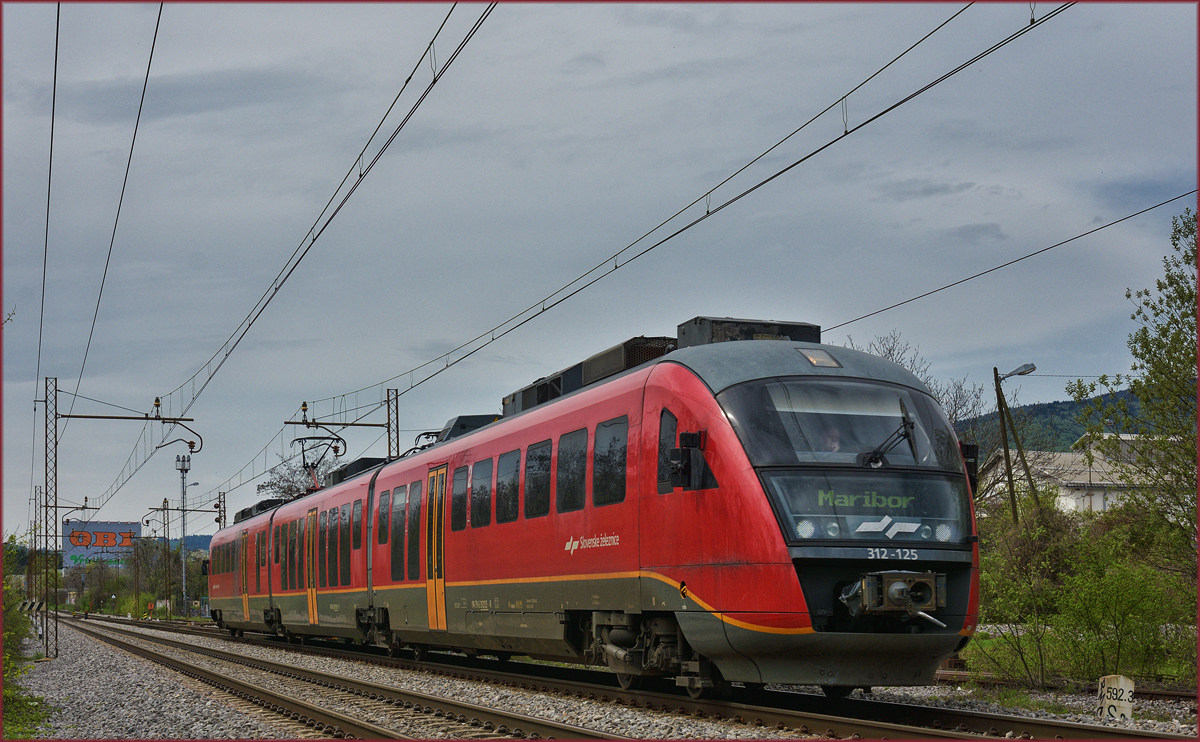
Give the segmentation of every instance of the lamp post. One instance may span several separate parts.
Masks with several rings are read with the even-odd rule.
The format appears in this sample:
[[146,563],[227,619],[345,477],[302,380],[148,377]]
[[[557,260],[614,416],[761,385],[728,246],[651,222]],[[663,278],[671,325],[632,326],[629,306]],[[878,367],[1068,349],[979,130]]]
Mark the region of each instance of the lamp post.
[[1031,374],[1037,367],[1031,363],[1026,363],[1003,375],[999,375],[998,368],[993,368],[997,398],[997,409],[1004,455],[1007,481],[1014,524],[1018,523],[1018,516],[1011,462],[1006,426],[1012,429],[1012,434],[1018,450],[1018,454],[1025,471],[1031,495],[1040,508],[1040,501],[1014,424],[1002,391],[1001,382],[1012,376]]
[[186,542],[187,532],[186,528],[187,508],[187,488],[196,484],[189,485],[186,481],[190,466],[191,455],[176,455],[176,467],[181,473],[181,552],[182,592],[183,608],[186,616],[187,606],[187,586],[186,571],[187,549]]

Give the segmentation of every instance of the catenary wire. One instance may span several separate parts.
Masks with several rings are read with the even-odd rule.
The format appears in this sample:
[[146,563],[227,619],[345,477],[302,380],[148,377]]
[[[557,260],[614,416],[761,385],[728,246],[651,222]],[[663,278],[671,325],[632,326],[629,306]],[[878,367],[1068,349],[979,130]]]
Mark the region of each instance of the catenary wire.
[[[974,3],[969,3],[948,18],[821,111],[763,152],[708,190],[702,195],[682,208],[655,227],[613,255],[550,295],[553,297],[607,264],[644,240],[656,231],[711,194],[717,189],[765,157],[834,107],[841,101],[861,88],[956,18]],[[341,410],[334,414],[343,415],[348,412],[369,411],[355,420],[357,422],[381,406],[377,403],[370,403],[365,405]],[[410,373],[410,371],[379,383],[344,394],[317,400],[314,404],[347,396],[378,386]],[[260,456],[283,433],[281,429],[260,452]],[[252,464],[246,464],[239,472],[228,479],[218,489],[234,479]],[[504,323],[498,325],[496,329],[520,317],[531,310],[527,309]],[[485,333],[454,350],[458,350],[484,337]],[[440,358],[417,367],[415,371],[440,359]],[[250,462],[258,461],[256,455]],[[285,463],[291,459],[286,459],[279,464]]]
[[50,220],[51,193],[57,90],[57,75],[61,12],[61,2],[56,4],[55,47],[52,81],[52,102],[47,181],[42,283],[39,316],[38,345],[34,383],[35,397],[33,407],[34,417],[31,436],[30,495],[30,504],[35,507],[34,482],[34,473],[37,445],[37,392],[40,370],[45,312],[45,301],[48,266],[48,240]]
[[825,331],[831,331],[918,300],[996,271],[1108,228],[1198,192],[1196,188],[1188,192],[1146,208],[1088,231],[980,272],[883,308],[827,328]]
[[[591,271],[509,319],[427,362],[377,383],[348,393],[354,394],[392,382],[405,376],[410,376],[410,386],[398,393],[402,395],[550,310],[640,257],[645,255],[773,181],[825,150],[1011,43],[1070,8],[1075,3],[1065,3],[1030,25],[1025,26],[941,76],[809,153],[734,196],[628,258],[624,263],[619,263],[612,258],[601,264],[607,266],[611,260],[614,264],[590,280],[564,294],[567,289],[595,271]],[[434,364],[440,364],[432,373],[416,382],[412,381],[414,373]],[[475,343],[478,345],[457,358],[450,357]],[[336,395],[317,401],[322,402],[347,395]],[[372,412],[385,404],[381,401],[372,408]],[[357,419],[366,418],[368,412]]]
[[[409,388],[398,392],[404,394],[458,363],[592,285],[621,267],[646,254],[791,170],[834,144],[908,102],[1045,23],[1073,5],[1069,3],[1061,6],[1033,24],[1026,26],[918,90],[897,102],[831,141],[749,188],[629,258],[625,263],[617,264],[592,280],[551,302],[563,289],[552,293],[541,304],[541,310],[500,332],[504,326],[539,306],[532,304],[531,309],[459,346],[431,361],[379,383],[355,391],[362,391],[400,378],[439,361],[445,361],[444,365],[419,381],[411,382]],[[491,334],[490,339],[455,359],[449,358],[452,354]],[[379,403],[356,419],[361,420],[384,403]],[[608,265],[607,259],[602,265]]]
[[[148,84],[164,3],[160,3],[142,91],[121,191],[119,199],[111,237],[93,318],[75,389],[77,393],[83,377],[99,312],[108,270],[110,264],[122,206],[128,180]],[[65,435],[70,419],[66,419],[59,434],[60,439]],[[74,397],[67,413],[73,411]]]
[[[450,351],[447,355],[463,348],[514,321],[607,265],[663,227],[772,152],[876,77],[952,21],[974,3],[969,3],[877,70],[797,128],[702,194],[629,244],[542,299],[484,333]],[[445,357],[440,356],[427,363],[386,380],[353,391],[317,400],[313,403],[323,402],[368,390],[388,383]]]
[[[185,404],[181,403],[181,410],[179,414],[185,414],[239,344],[251,327],[277,294],[321,235],[337,215],[369,171],[379,160],[405,125],[469,42],[478,31],[494,9],[496,2],[489,4],[442,67],[434,73],[434,77],[400,124],[383,145],[370,164],[361,171],[359,176],[337,206],[318,230],[315,226],[308,231],[297,249],[263,296],[226,342],[202,368],[186,381],[166,396],[169,397],[184,388],[189,382],[194,383],[201,373],[220,356],[219,360],[210,372],[198,390],[194,390],[190,400]],[[152,450],[130,470],[131,463],[137,459],[139,440],[114,484],[98,498],[99,504],[96,509],[103,507],[122,486],[147,463],[157,449]],[[417,67],[430,52],[433,46],[432,40],[418,61]],[[162,440],[166,439],[173,427],[164,430]],[[362,154],[351,166],[351,173],[361,160]],[[340,184],[330,201],[334,200],[341,188]],[[445,19],[438,30],[439,34],[445,24]],[[412,78],[411,73],[405,84]],[[327,205],[322,214],[329,209]],[[143,436],[147,429],[143,428]]]

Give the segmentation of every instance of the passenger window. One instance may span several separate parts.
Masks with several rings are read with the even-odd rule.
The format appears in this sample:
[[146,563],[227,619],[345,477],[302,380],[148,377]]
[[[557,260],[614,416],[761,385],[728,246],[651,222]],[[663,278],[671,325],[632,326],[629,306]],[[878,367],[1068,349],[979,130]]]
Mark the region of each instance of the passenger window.
[[319,587],[323,588],[327,586],[327,554],[326,550],[328,525],[327,522],[328,513],[322,510],[319,515],[318,540],[318,567]]
[[668,494],[673,491],[670,474],[670,450],[676,447],[676,432],[677,418],[669,411],[663,408],[660,418],[660,426],[658,456],[658,494]]
[[453,475],[450,525],[452,531],[459,531],[465,529],[467,514],[467,490],[468,466],[456,468]]
[[329,531],[328,536],[329,572],[329,583],[330,587],[334,587],[338,585],[339,567],[339,556],[340,550],[338,544],[339,518],[338,513],[338,507],[330,508],[328,526]]
[[593,505],[598,506],[619,503],[625,499],[627,474],[628,416],[623,416],[599,424],[596,429],[593,462]]
[[274,553],[274,564],[280,564],[280,526],[275,524],[274,529],[273,549]]
[[471,493],[470,520],[472,528],[487,526],[491,521],[492,459],[483,460],[473,464],[471,480]]
[[394,490],[392,502],[392,517],[393,529],[391,545],[391,577],[393,581],[404,581],[404,555],[406,512],[406,486],[401,486]]
[[363,508],[362,499],[353,501],[353,550],[359,550],[362,545]]
[[525,469],[525,505],[524,512],[526,519],[548,515],[551,475],[551,441],[549,440],[530,446],[527,450]]
[[411,484],[409,488],[408,529],[408,580],[418,580],[420,576],[419,541],[419,525],[422,496],[422,483],[418,481]]
[[307,518],[296,520],[297,540],[296,558],[297,566],[297,578],[296,589],[302,589],[306,588],[305,571],[307,563],[305,545],[307,542],[306,536],[307,532]]
[[557,463],[556,510],[560,513],[582,510],[586,501],[586,457],[588,433],[586,428],[565,434],[560,437]]
[[504,454],[499,457],[497,464],[496,499],[496,523],[514,522],[517,518],[519,513],[519,477],[520,451],[516,450]]
[[351,582],[351,505],[348,503],[341,506],[340,550],[339,559],[339,581],[342,586],[349,586]]
[[297,585],[296,578],[296,521],[292,521],[287,525],[288,535],[288,576],[287,580],[288,584],[287,589],[292,590],[296,589]]
[[386,544],[388,540],[388,534],[390,514],[390,491],[384,491],[379,498],[378,523],[378,544]]

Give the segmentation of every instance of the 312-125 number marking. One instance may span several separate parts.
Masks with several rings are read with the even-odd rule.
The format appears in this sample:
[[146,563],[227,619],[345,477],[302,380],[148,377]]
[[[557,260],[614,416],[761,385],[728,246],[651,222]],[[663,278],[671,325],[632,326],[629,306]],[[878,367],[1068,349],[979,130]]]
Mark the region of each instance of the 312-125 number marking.
[[869,559],[919,560],[918,550],[913,549],[866,548],[868,560]]

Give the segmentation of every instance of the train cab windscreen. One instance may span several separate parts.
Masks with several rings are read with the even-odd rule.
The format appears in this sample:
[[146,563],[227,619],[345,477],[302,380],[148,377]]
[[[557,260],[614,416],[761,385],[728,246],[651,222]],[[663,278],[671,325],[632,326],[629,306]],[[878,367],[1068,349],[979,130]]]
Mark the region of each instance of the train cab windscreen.
[[949,546],[962,544],[971,533],[968,494],[956,437],[945,415],[931,398],[908,388],[857,380],[786,378],[753,381],[727,389],[717,397],[746,448],[750,461],[758,470],[790,543],[818,540],[867,540]]

